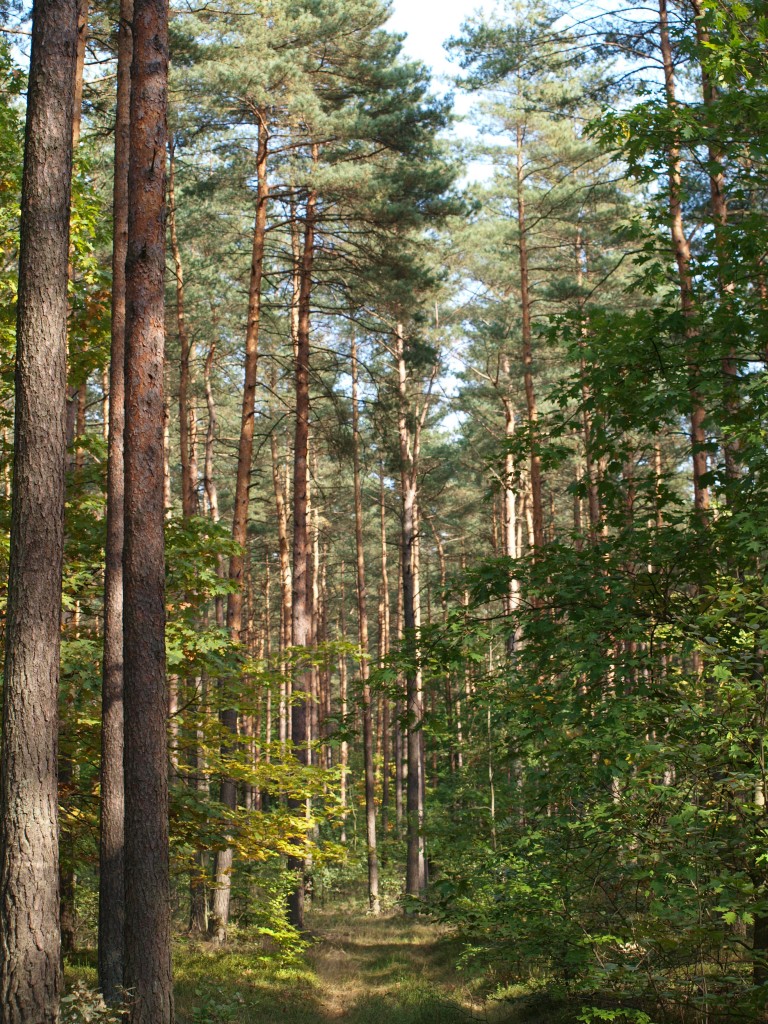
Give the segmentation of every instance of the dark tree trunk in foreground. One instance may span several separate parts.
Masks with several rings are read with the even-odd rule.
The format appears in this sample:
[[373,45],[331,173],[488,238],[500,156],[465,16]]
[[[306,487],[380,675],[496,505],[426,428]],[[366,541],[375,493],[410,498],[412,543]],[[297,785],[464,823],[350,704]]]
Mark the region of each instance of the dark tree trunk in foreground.
[[[269,192],[267,178],[268,132],[263,119],[259,126],[257,161],[258,197],[253,239],[245,349],[245,367],[232,532],[232,537],[241,550],[230,556],[228,576],[234,587],[227,600],[227,626],[233,641],[239,644],[243,639],[243,579],[253,447],[261,300],[267,209]],[[216,854],[215,881],[211,906],[210,933],[219,944],[225,940],[229,914],[233,852],[230,847]],[[237,785],[233,779],[222,779],[219,800],[233,812],[237,805]],[[227,708],[221,712],[221,722],[235,737],[237,733],[238,714],[235,709]]]
[[173,1004],[170,947],[170,888],[169,884],[167,724],[168,710],[164,636],[164,485],[163,390],[165,231],[164,223],[168,15],[164,0],[136,0],[134,7],[134,49],[131,76],[128,242],[126,272],[124,637],[125,705],[125,878],[126,882],[125,983],[132,994],[131,1024],[172,1024]]
[[359,639],[361,651],[360,670],[362,684],[364,769],[369,906],[373,914],[379,914],[380,910],[375,801],[375,785],[370,673],[370,667],[367,658],[369,645],[368,632],[367,599],[363,534],[363,515],[359,449],[358,368],[356,344],[353,339],[351,351],[353,459],[357,584]]
[[78,8],[72,0],[37,0],[34,7],[22,195],[17,336],[14,470],[4,689],[2,759],[0,763],[0,1020],[6,1024],[56,1024],[60,991],[60,949],[58,880],[57,751],[60,626],[64,519],[67,297],[73,106]]
[[116,1001],[123,983],[124,959],[124,788],[123,765],[123,571],[122,566],[124,535],[124,454],[123,447],[125,400],[124,364],[125,356],[125,270],[128,229],[128,174],[130,111],[130,68],[132,52],[132,32],[133,0],[121,0],[118,52],[113,209],[113,265],[108,454],[106,562],[105,572],[101,771],[98,970],[100,988],[107,1002]]

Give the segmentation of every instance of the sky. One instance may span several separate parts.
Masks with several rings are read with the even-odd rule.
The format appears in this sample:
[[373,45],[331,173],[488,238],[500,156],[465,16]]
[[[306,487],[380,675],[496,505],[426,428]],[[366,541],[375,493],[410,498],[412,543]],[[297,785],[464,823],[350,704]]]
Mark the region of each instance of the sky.
[[462,22],[479,8],[492,6],[479,0],[393,0],[393,13],[388,26],[394,31],[408,34],[403,48],[408,55],[421,60],[432,68],[436,77],[443,79],[457,72],[457,65],[451,65],[443,46],[444,41],[459,32]]

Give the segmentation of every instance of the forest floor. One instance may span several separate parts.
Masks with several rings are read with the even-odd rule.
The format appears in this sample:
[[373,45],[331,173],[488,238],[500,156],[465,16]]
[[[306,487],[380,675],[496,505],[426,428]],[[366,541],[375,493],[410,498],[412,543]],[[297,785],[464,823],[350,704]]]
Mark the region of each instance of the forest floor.
[[313,941],[301,961],[291,966],[280,966],[238,944],[222,952],[203,948],[187,952],[176,960],[177,1024],[246,1024],[268,1021],[273,1024],[324,1024],[337,1021],[347,1024],[465,1024],[473,1020],[490,1020],[483,1006],[455,965],[460,949],[447,931],[432,923],[391,912],[376,919],[347,907],[342,910],[314,910],[307,919]]
[[[450,930],[426,918],[406,916],[396,909],[375,918],[364,912],[361,899],[344,899],[332,909],[315,908],[306,917],[310,941],[307,949],[288,959],[265,947],[264,941],[235,934],[224,949],[180,939],[173,949],[177,1024],[423,1024],[572,1024],[577,1013],[521,987],[514,999],[509,989],[503,1001],[488,999],[478,979],[456,967],[463,947]],[[67,988],[96,988],[95,950],[84,950],[66,966]]]

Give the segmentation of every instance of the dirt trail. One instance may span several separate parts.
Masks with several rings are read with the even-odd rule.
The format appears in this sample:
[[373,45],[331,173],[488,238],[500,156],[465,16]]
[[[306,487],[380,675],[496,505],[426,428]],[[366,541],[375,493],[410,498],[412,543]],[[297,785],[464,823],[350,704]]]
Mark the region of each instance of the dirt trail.
[[473,1019],[483,1019],[455,967],[457,948],[448,935],[436,925],[393,914],[377,918],[326,913],[321,911],[312,916],[311,927],[317,939],[308,956],[317,974],[320,1000],[326,1020],[363,1024],[464,1024]]

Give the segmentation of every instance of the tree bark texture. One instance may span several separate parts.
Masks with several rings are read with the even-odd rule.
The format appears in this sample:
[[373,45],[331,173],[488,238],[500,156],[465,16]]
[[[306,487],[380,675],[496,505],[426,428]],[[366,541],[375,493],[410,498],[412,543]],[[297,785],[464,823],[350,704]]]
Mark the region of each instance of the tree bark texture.
[[164,534],[164,327],[166,110],[168,65],[168,10],[163,0],[134,0],[134,42],[131,80],[126,281],[125,424],[125,545],[124,549],[125,869],[126,899],[125,948],[125,985],[131,992],[131,1024],[171,1024],[173,1017],[168,827],[168,697],[165,667]]
[[57,760],[58,750],[58,696],[66,452],[66,403],[67,297],[73,113],[78,10],[74,0],[36,0],[34,5],[22,189],[15,395],[14,469],[3,708],[3,740],[0,758],[0,1021],[4,1024],[54,1024],[58,1019],[60,968]]
[[121,0],[118,52],[113,203],[113,266],[111,344],[109,379],[109,406],[106,557],[104,595],[104,642],[102,702],[98,954],[99,984],[106,1002],[117,1001],[123,983],[124,963],[124,813],[123,738],[123,557],[124,536],[125,279],[128,227],[128,178],[133,0]]

